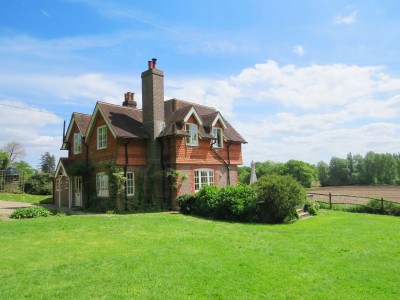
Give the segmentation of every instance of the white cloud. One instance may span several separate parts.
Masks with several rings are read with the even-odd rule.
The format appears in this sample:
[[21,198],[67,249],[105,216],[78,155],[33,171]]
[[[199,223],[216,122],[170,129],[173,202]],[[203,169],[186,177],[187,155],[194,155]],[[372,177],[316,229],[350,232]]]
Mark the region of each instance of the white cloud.
[[[96,101],[104,101],[116,104],[120,104],[123,100],[123,96],[124,92],[131,90],[131,86],[134,85],[136,81],[127,76],[93,73],[86,74],[63,76],[36,74],[0,74],[0,87],[17,89],[23,87],[24,90],[29,90],[31,94],[39,93],[59,99],[65,104],[81,106],[90,105]],[[138,91],[140,87],[138,80],[135,84],[139,85]]]
[[[240,90],[225,80],[221,80],[199,79],[195,80],[175,79],[173,80],[168,80],[167,85],[167,94],[166,98],[176,98],[214,107],[222,112],[223,116],[228,117],[232,116],[233,105],[234,99],[239,98]],[[167,96],[171,93],[171,97]]]
[[[2,128],[0,139],[0,147],[4,146],[7,142],[16,141],[22,143],[26,151],[26,156],[23,160],[28,161],[33,167],[37,167],[41,155],[45,152],[49,152],[58,157],[62,154],[60,150],[62,139],[62,122],[64,121],[54,114],[45,110],[32,107],[21,101],[5,99],[0,99],[0,128]],[[51,127],[56,127],[60,129],[52,135]]]
[[353,12],[348,15],[344,16],[339,15],[334,18],[334,22],[337,24],[341,24],[348,25],[353,24],[356,22],[357,18],[357,11],[354,10]]
[[293,48],[294,53],[300,56],[304,55],[305,53],[304,47],[301,45],[295,45]]
[[[377,84],[382,86],[383,82],[374,77],[380,76],[382,67],[362,67],[354,65],[335,64],[331,65],[312,65],[308,67],[299,67],[292,65],[280,66],[274,61],[270,60],[263,64],[257,64],[253,67],[244,69],[239,75],[231,78],[235,85],[240,87],[242,94],[250,98],[262,101],[278,101],[282,104],[288,106],[293,106],[305,109],[316,108],[324,105],[335,106],[343,105],[369,96],[376,88]],[[400,87],[400,84],[392,79],[391,88],[395,89]],[[386,78],[386,84],[391,80]]]

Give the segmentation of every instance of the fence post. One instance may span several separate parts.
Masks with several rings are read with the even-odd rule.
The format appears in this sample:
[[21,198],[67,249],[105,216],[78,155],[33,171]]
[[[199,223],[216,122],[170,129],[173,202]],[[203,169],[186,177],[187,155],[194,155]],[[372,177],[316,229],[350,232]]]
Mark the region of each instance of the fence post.
[[332,210],[332,196],[330,192],[329,194],[329,202],[330,210]]
[[384,201],[382,196],[381,199],[381,214],[384,214]]

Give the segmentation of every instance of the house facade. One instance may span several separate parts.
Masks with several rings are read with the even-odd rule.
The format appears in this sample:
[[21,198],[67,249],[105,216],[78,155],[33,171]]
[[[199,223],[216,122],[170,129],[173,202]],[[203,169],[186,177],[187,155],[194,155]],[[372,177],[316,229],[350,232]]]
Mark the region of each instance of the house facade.
[[54,180],[54,203],[60,207],[88,207],[93,205],[121,210],[128,209],[138,209],[156,205],[168,209],[177,209],[176,197],[183,194],[197,192],[203,185],[214,185],[221,186],[238,184],[238,174],[237,167],[242,164],[242,144],[246,142],[243,138],[215,108],[176,99],[164,100],[164,73],[156,67],[156,58],[148,62],[148,69],[142,73],[142,109],[138,108],[132,92],[127,92],[122,106],[98,101],[91,115],[73,113],[61,149],[68,151],[68,157],[59,159]]

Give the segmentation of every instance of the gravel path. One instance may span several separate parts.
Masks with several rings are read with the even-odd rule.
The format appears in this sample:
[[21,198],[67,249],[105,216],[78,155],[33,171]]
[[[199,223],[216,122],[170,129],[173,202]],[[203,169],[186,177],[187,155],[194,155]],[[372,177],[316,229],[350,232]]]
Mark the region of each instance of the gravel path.
[[27,207],[34,206],[34,205],[30,203],[18,202],[8,201],[4,201],[0,200],[0,220],[13,220],[9,218],[13,211],[19,208],[23,207]]

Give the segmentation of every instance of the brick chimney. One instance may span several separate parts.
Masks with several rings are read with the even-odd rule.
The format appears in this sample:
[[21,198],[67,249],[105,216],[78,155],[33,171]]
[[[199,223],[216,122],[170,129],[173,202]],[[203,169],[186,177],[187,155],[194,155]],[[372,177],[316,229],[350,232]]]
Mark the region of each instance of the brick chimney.
[[147,130],[151,137],[151,140],[155,140],[163,129],[165,125],[164,108],[164,75],[163,71],[157,69],[156,66],[157,59],[154,58],[150,61],[148,61],[148,70],[144,71],[141,76],[142,80],[142,92],[143,114],[143,120],[144,128]]
[[155,199],[160,204],[164,202],[165,193],[163,191],[165,184],[161,177],[150,180],[153,175],[162,170],[161,159],[162,156],[160,143],[156,140],[159,135],[165,126],[164,107],[164,73],[160,70],[158,70],[156,64],[157,60],[154,58],[150,61],[148,61],[148,70],[144,71],[141,76],[142,80],[142,102],[143,124],[144,128],[150,136],[150,138],[146,143],[147,170],[148,174],[144,182],[147,201],[152,201]]
[[125,99],[123,103],[121,104],[124,106],[135,108],[137,107],[137,103],[134,99],[134,93],[132,92],[129,92],[125,93]]

